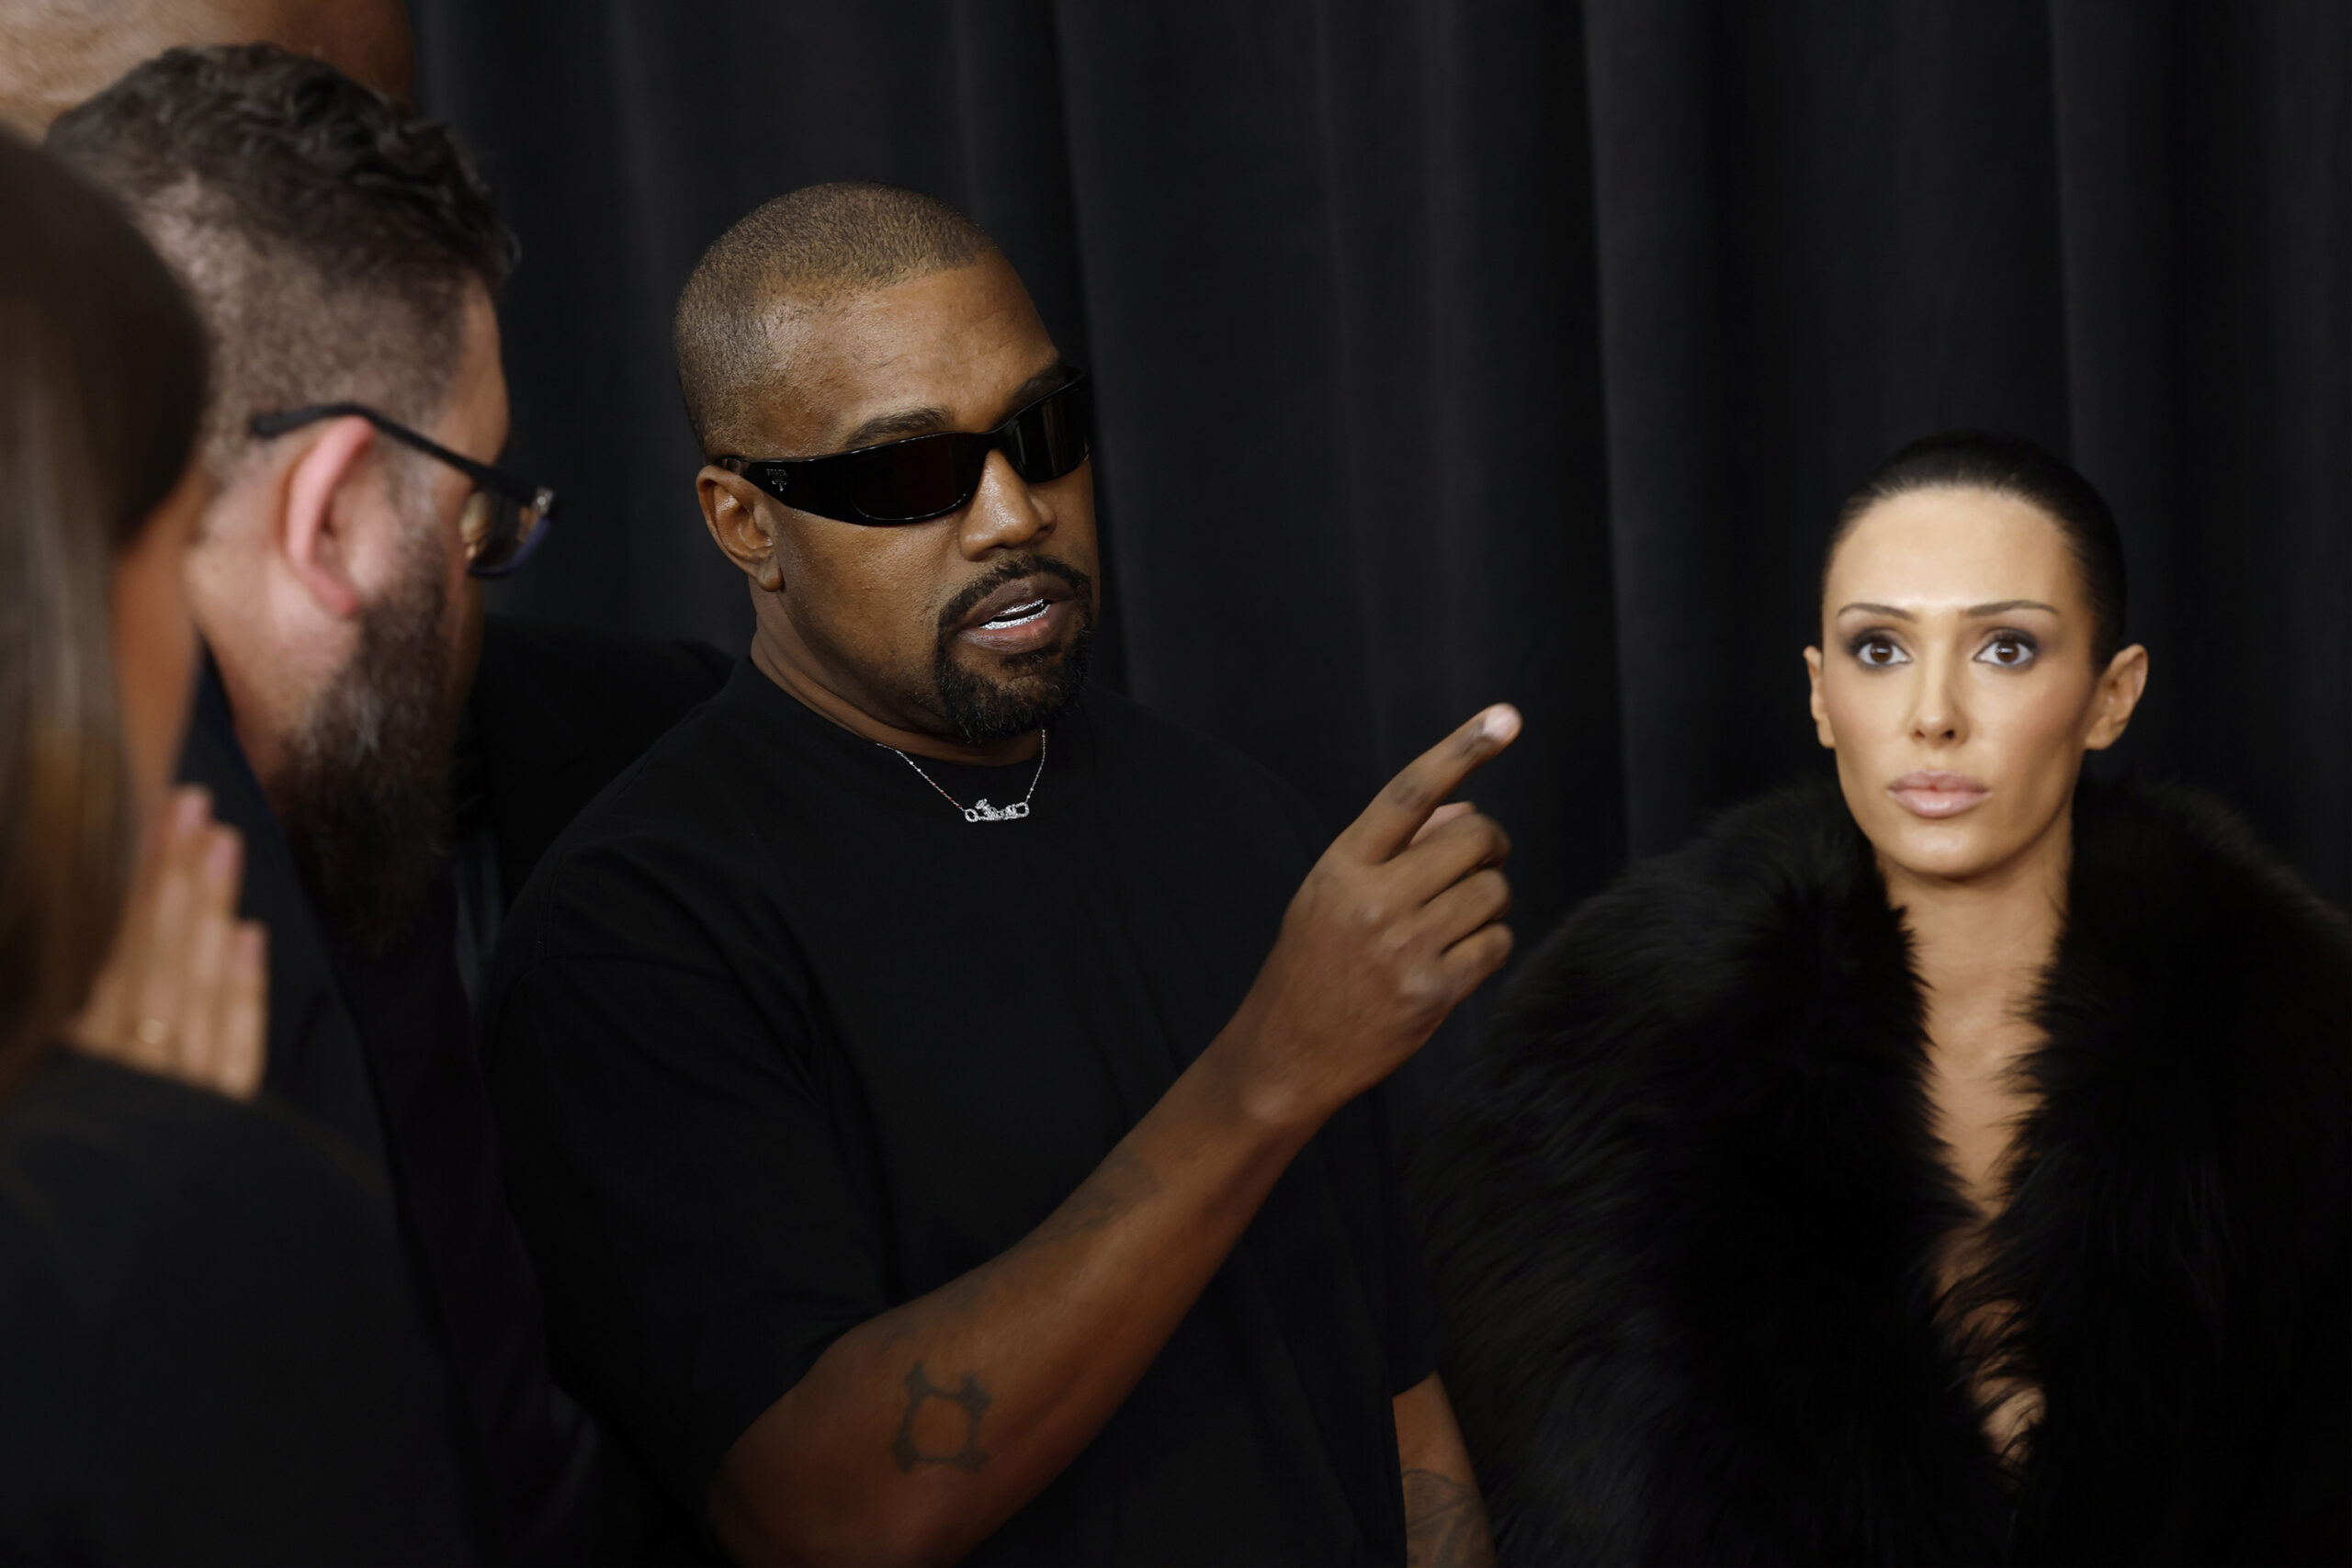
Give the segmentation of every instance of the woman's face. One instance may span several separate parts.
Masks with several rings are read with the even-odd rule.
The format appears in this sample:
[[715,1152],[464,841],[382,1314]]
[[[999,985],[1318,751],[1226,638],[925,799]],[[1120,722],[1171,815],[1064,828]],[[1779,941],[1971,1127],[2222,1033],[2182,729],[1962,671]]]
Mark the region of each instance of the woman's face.
[[2064,839],[2084,750],[2109,746],[2121,735],[2145,681],[2146,651],[2134,645],[2098,670],[2092,664],[2093,623],[2076,565],[2056,524],[2030,503],[1983,490],[1954,488],[1915,491],[1878,503],[1860,519],[1832,557],[1826,583],[1821,647],[1805,649],[1819,739],[1836,751],[1842,791],[1855,818],[1888,866],[1922,879],[1965,880],[1999,873]]
[[138,538],[114,556],[110,584],[111,640],[119,701],[139,824],[142,831],[155,819],[175,774],[191,702],[197,640],[183,575],[184,561],[211,490],[199,464],[192,464],[172,493],[155,512]]

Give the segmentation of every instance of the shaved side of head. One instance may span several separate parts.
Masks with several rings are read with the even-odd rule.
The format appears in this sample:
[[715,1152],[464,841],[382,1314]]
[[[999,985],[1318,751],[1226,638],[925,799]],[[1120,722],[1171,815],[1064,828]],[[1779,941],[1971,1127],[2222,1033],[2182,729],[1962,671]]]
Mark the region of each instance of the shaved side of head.
[[705,457],[757,455],[759,410],[775,378],[779,333],[791,320],[836,299],[967,265],[1000,253],[983,229],[951,206],[925,194],[876,183],[836,182],[807,186],[763,203],[727,231],[707,251],[683,290],[673,321],[673,348],[688,418]]

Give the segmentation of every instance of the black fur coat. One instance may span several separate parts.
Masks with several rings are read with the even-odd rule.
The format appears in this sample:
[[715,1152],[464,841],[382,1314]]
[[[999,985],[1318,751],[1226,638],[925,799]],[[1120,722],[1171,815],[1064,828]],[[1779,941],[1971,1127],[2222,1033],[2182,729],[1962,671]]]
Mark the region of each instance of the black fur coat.
[[1902,931],[1860,831],[1828,783],[1756,803],[1582,907],[1523,966],[1495,1035],[1418,1162],[1417,1195],[1453,1337],[1446,1375],[1510,1562],[1871,1562],[2346,1561],[2352,1538],[2352,930],[2257,849],[2225,810],[2184,792],[2085,787],[2078,799],[2068,925],[2037,1008],[2046,1037],[2028,1069],[2038,1092],[1984,1282],[2018,1308],[2006,1351],[2041,1382],[2045,1412],[2007,1471],[1994,1459],[1971,1395],[1971,1370],[1940,1326],[1931,1250],[1964,1213],[1927,1122],[1921,1000]]

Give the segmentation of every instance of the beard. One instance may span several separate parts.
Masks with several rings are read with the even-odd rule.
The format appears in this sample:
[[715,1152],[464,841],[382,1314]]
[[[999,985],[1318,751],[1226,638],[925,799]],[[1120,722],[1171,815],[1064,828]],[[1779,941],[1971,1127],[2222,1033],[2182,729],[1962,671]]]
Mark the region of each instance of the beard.
[[449,845],[454,818],[453,750],[464,696],[454,682],[456,653],[446,626],[450,595],[429,535],[418,529],[395,587],[361,611],[358,646],[289,744],[288,763],[274,802],[304,886],[327,926],[366,956],[379,957],[406,933],[421,910]]
[[[1079,568],[1045,556],[1023,554],[1006,558],[959,592],[942,611],[933,671],[935,704],[959,736],[967,744],[985,744],[1012,739],[1054,725],[1080,693],[1091,671],[1095,624],[1091,578]],[[1005,678],[979,676],[954,658],[956,630],[962,620],[982,599],[1007,582],[1026,576],[1051,576],[1071,588],[1077,618],[1073,630],[1059,643],[1001,660]]]

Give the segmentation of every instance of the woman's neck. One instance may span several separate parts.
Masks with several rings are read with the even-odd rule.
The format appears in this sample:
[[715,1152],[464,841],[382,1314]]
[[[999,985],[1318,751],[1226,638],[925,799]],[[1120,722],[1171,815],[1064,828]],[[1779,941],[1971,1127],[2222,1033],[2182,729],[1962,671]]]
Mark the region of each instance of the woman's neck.
[[2004,1065],[1981,1059],[1989,1052],[2015,1055],[2020,1032],[1996,1026],[2005,1021],[2018,1021],[2055,952],[2064,925],[2072,822],[2064,814],[2032,846],[1995,871],[1960,880],[1919,875],[1881,860],[1890,902],[1900,908],[1913,941],[1914,961],[1928,999],[1931,1049],[1977,1071]]

